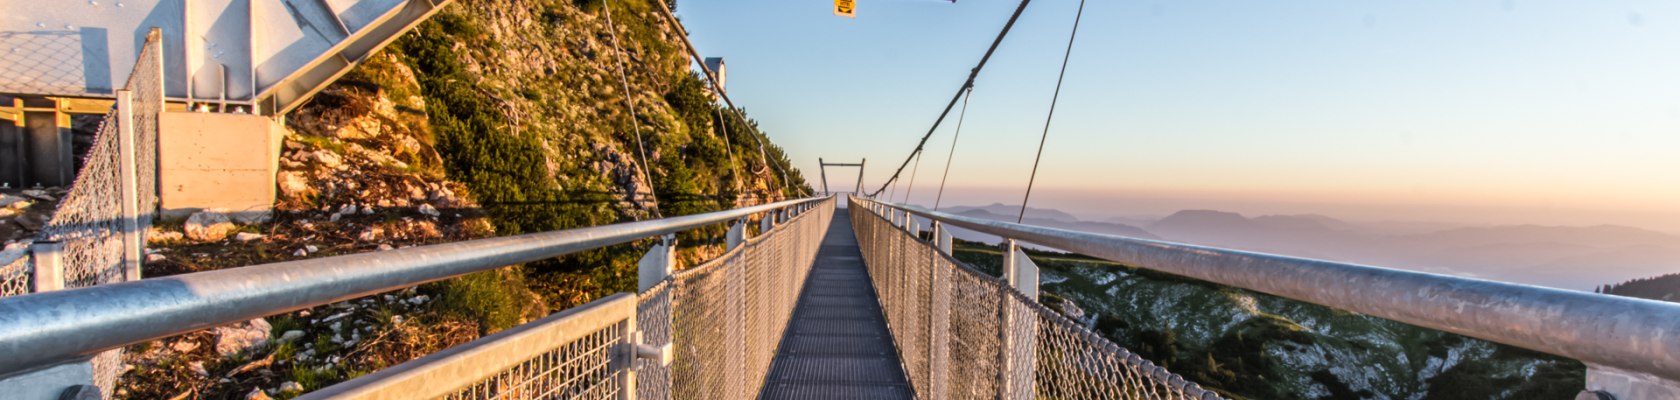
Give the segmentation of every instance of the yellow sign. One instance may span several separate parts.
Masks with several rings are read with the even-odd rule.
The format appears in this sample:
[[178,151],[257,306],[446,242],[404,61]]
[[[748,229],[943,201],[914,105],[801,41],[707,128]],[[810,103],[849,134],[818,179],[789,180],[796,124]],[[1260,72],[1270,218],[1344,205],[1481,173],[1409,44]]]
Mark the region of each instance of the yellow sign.
[[855,18],[856,12],[855,6],[856,0],[835,0],[834,5],[834,15],[851,18]]

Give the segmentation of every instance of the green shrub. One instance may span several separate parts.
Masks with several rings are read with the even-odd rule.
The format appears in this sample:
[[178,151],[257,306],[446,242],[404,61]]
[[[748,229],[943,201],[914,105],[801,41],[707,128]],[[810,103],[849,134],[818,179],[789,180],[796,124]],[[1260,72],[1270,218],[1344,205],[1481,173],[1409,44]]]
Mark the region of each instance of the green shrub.
[[484,271],[429,285],[424,289],[435,298],[431,305],[440,311],[461,316],[478,323],[482,334],[488,334],[518,325],[521,321],[525,299],[519,295],[526,291],[523,278],[513,269],[506,270]]

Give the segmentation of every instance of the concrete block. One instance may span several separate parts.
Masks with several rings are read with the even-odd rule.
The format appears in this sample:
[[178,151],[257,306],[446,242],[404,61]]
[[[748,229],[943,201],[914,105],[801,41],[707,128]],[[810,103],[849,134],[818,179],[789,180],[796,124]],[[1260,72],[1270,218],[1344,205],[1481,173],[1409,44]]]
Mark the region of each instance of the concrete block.
[[204,209],[224,209],[237,217],[244,214],[265,215],[271,212],[276,194],[276,177],[280,150],[285,130],[277,121],[257,115],[212,113],[166,112],[160,117],[159,162],[160,206],[165,216],[180,217]]

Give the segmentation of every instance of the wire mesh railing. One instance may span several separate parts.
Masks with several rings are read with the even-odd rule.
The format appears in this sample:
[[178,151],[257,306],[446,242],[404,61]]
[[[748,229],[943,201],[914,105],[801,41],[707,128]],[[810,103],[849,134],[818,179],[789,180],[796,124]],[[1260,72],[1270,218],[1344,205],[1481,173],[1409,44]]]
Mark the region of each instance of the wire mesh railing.
[[[63,268],[43,275],[31,256],[21,256],[0,267],[0,297],[31,293],[43,287],[76,288],[119,282],[138,276],[140,248],[157,209],[157,158],[158,118],[164,107],[162,36],[155,30],[149,34],[124,89],[133,96],[127,111],[117,107],[107,112],[84,159],[85,163],[50,219],[34,239],[34,243],[52,243],[52,265]],[[108,398],[123,370],[121,348],[105,351],[92,357],[93,381]],[[131,202],[136,212],[132,218],[124,215],[124,202]],[[130,174],[127,184],[135,185],[133,194],[124,194],[125,174]],[[129,237],[131,249],[125,249],[125,232],[133,233]],[[132,152],[132,158],[126,161],[123,155],[124,150]],[[124,149],[124,142],[129,140],[133,147]]]
[[[608,399],[633,397],[647,399],[739,399],[756,395],[768,370],[833,213],[833,199],[767,212],[766,216],[782,222],[703,264],[663,277],[633,298],[626,292],[450,349],[309,394],[305,398],[376,398],[398,394],[406,398],[483,399]],[[669,251],[669,245],[652,251]]]
[[33,284],[31,280],[33,271],[28,254],[22,251],[15,252],[0,252],[0,297],[29,293]]
[[[738,399],[756,396],[765,379],[795,306],[801,289],[814,264],[821,241],[832,218],[835,200],[831,198],[758,237],[749,239],[723,256],[699,266],[676,273],[668,282],[670,332],[674,363],[669,367],[670,389],[668,398],[687,399]],[[659,305],[643,300],[647,311],[656,311]],[[643,293],[643,299],[657,299],[658,293]]]
[[1118,346],[1017,291],[1001,279],[967,268],[905,227],[909,220],[901,214],[889,214],[868,200],[853,198],[849,209],[863,255],[905,370],[920,399],[966,398],[1145,399],[1218,399],[1218,395]]

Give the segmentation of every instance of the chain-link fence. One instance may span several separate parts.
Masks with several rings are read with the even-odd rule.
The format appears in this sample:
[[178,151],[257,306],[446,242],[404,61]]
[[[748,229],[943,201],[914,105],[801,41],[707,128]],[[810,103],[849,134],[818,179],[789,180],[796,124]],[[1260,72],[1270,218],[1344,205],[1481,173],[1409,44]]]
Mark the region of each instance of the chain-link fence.
[[29,257],[25,252],[20,251],[13,254],[9,252],[0,252],[0,297],[22,294],[27,293],[31,290],[32,284],[31,280],[32,270]]
[[[131,262],[135,271],[129,271],[125,263],[123,201],[132,201],[135,207],[134,246],[143,246],[145,230],[150,226],[157,208],[157,158],[158,118],[163,109],[163,58],[160,35],[154,31],[148,37],[125,88],[132,92],[131,110],[113,109],[106,114],[73,184],[56,209],[51,219],[35,237],[36,243],[57,242],[62,246],[57,264],[62,266],[62,288],[75,288],[125,281],[132,272],[137,276],[140,252],[134,251]],[[30,293],[38,285],[34,280],[39,274],[27,255],[0,267],[0,297]],[[92,358],[94,381],[106,397],[110,396],[123,370],[121,348],[100,353]],[[133,134],[133,182],[136,190],[132,197],[123,194],[122,133]],[[132,114],[130,121],[122,117]]]
[[873,210],[868,201],[854,201],[849,209],[862,253],[907,374],[920,399],[966,398],[1146,399],[1215,399],[1219,396],[1141,358],[1016,291],[1000,279],[968,268],[902,227],[903,215],[892,220]]

